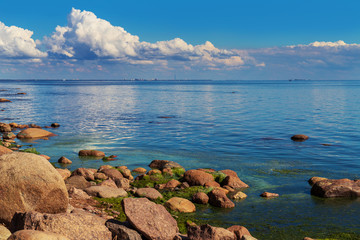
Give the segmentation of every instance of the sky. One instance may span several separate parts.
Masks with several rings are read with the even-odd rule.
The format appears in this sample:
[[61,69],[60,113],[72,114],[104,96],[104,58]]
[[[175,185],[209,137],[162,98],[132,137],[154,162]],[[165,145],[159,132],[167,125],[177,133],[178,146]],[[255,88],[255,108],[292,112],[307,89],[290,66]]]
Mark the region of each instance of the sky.
[[60,1],[38,0],[29,1],[19,0],[2,2],[0,9],[0,79],[168,79],[202,79],[237,80],[336,79],[360,79],[360,19],[358,15],[360,1],[284,0],[246,0],[205,1],[201,0],[164,1],[160,0],[135,1],[112,0],[64,0]]

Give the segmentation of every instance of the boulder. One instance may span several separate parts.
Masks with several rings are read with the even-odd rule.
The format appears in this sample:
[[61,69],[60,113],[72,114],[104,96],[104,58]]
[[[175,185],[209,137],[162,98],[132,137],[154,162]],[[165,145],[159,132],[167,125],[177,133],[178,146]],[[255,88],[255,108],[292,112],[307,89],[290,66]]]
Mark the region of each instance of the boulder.
[[177,180],[173,179],[171,180],[164,185],[164,188],[169,189],[173,189],[179,186],[180,184],[181,186],[181,182],[180,182]]
[[24,130],[17,134],[17,138],[22,139],[28,139],[39,138],[43,138],[53,136],[55,136],[56,135],[48,131],[42,129],[36,128],[28,128]]
[[12,102],[9,100],[4,98],[0,98],[0,102]]
[[236,172],[232,170],[228,169],[223,170],[219,171],[229,176],[235,177],[239,178]]
[[11,233],[9,229],[8,229],[4,226],[0,224],[0,240],[7,240],[11,235]]
[[136,190],[135,195],[139,197],[145,197],[151,200],[155,200],[159,198],[163,198],[162,194],[160,192],[153,188],[140,188]]
[[266,198],[270,198],[279,197],[279,194],[276,193],[264,192],[259,196]]
[[325,179],[327,180],[318,181],[312,186],[311,190],[311,194],[316,196],[325,198],[342,197],[360,197],[360,180],[340,179]]
[[61,176],[63,180],[65,180],[71,176],[71,174],[70,170],[66,169],[61,169],[57,168],[56,170]]
[[203,192],[199,192],[195,193],[192,197],[192,201],[199,204],[207,204],[209,200],[209,197]]
[[58,234],[54,233],[41,231],[33,230],[20,230],[11,235],[11,237],[7,239],[10,240],[70,240],[69,238],[63,235]]
[[0,132],[11,132],[12,130],[11,126],[9,124],[3,123],[0,122]]
[[94,178],[100,180],[104,180],[108,179],[108,175],[107,177],[104,173],[99,172],[95,172],[97,173],[94,173]]
[[82,176],[88,181],[93,181],[95,180],[94,173],[92,170],[84,168],[79,168],[75,170],[74,170],[72,174],[70,175],[73,176],[77,175]]
[[116,179],[120,179],[124,177],[123,176],[117,169],[111,168],[107,168],[109,169],[104,169],[100,171],[105,174],[107,176],[113,180],[116,181]]
[[79,176],[75,175],[77,176],[72,176],[66,179],[65,182],[67,188],[74,187],[79,189],[83,189],[87,188],[91,186],[91,183],[87,181],[86,180],[83,176]]
[[137,168],[136,168],[133,170],[132,171],[136,173],[146,173],[147,171],[145,168],[139,167]]
[[190,212],[195,212],[196,210],[196,208],[194,204],[190,201],[186,199],[178,197],[174,197],[165,202],[164,206],[174,211],[189,213]]
[[224,191],[216,189],[215,189],[208,194],[209,198],[209,202],[212,206],[224,208],[231,208],[235,207],[235,205],[226,195]]
[[72,187],[68,190],[69,198],[80,199],[91,199],[91,196],[90,196],[84,191],[80,189],[74,188],[76,187]]
[[307,135],[299,134],[295,134],[297,135],[293,135],[291,138],[291,140],[301,142],[307,140],[309,137]]
[[237,200],[241,200],[247,198],[247,195],[244,193],[240,191],[237,192],[231,196],[232,199]]
[[149,165],[150,168],[162,170],[165,168],[184,168],[181,165],[173,161],[163,160],[153,160]]
[[44,158],[32,153],[15,152],[3,155],[0,158],[0,222],[9,225],[12,217],[16,211],[35,211],[47,213],[60,213],[66,211],[68,204],[68,195],[66,187],[62,178],[52,165]]
[[210,182],[214,182],[214,178],[213,175],[210,174],[200,170],[189,170],[184,173],[184,180],[191,186],[203,186],[207,183]]
[[113,239],[124,240],[142,240],[142,238],[140,234],[136,231],[132,229],[130,224],[127,222],[121,222],[114,219],[109,219],[105,224],[112,233],[112,235]]
[[147,239],[172,240],[176,235],[178,231],[177,222],[165,208],[165,207],[159,204],[156,204],[150,201],[146,198],[125,198],[122,202],[123,209],[128,220],[135,229],[144,235]]
[[118,188],[122,188],[127,191],[130,189],[130,183],[129,179],[123,178],[121,179],[117,179],[116,178],[115,183]]
[[247,228],[244,227],[239,225],[234,225],[226,229],[232,232],[236,235],[237,239],[239,240],[243,239],[244,235],[251,236],[251,235]]
[[95,150],[80,150],[78,154],[79,156],[83,156],[98,157],[105,157],[105,153],[101,151]]
[[4,154],[10,153],[14,152],[12,150],[8,148],[1,145],[0,146],[0,156]]
[[103,181],[100,183],[96,185],[99,186],[106,186],[114,188],[117,188],[117,186],[115,182],[111,179],[108,179]]
[[64,235],[70,239],[83,240],[95,239],[108,240],[112,240],[112,235],[105,225],[106,220],[95,215],[87,213],[83,211],[79,211],[72,213],[50,214],[45,214],[34,212],[16,213],[12,221],[13,225],[14,231],[21,230],[36,230],[55,233]]
[[52,128],[56,128],[60,127],[60,124],[58,123],[52,123],[51,126]]
[[151,169],[153,170],[149,170],[147,174],[148,175],[153,175],[160,174],[161,176],[162,173],[163,172],[157,169]]
[[222,185],[225,186],[225,185],[230,186],[230,187],[235,189],[244,188],[248,188],[249,186],[247,184],[240,180],[240,178],[233,176],[228,175],[222,182]]
[[49,156],[42,154],[38,155],[41,156],[45,158],[46,160],[50,160],[51,158]]
[[194,224],[187,226],[188,234],[188,238],[191,240],[205,240],[203,239],[212,240],[235,240],[237,239],[236,235],[232,232],[223,228],[215,227],[208,225],[209,224],[198,226]]
[[316,182],[324,180],[327,180],[327,178],[319,177],[313,177],[309,179],[308,182],[312,187]]
[[127,196],[127,192],[124,189],[120,188],[116,188],[105,186],[92,186],[83,190],[90,195],[95,197],[106,198],[110,198],[125,197]]
[[16,135],[12,132],[4,132],[2,136],[4,140],[11,140],[16,138]]
[[72,164],[72,161],[69,159],[63,156],[58,159],[58,163],[65,164]]

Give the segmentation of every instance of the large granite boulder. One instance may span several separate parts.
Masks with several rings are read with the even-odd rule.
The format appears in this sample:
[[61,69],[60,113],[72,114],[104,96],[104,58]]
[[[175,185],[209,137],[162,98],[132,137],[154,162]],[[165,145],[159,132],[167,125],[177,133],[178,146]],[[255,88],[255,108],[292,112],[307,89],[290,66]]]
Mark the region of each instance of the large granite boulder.
[[56,170],[46,159],[35,154],[18,152],[13,152],[13,153],[2,155],[0,158],[0,222],[9,225],[12,217],[16,211],[35,211],[47,213],[58,213],[65,212],[68,206],[68,195],[66,187],[62,178]]
[[93,214],[87,213],[84,211],[73,213],[49,214],[44,214],[36,212],[16,213],[12,221],[13,225],[13,231],[24,230],[36,230],[55,233],[63,235],[73,240],[86,240],[93,239],[110,240],[112,239],[112,235],[105,225],[106,220],[97,216]]
[[159,204],[155,204],[146,198],[140,198],[136,199],[132,198],[125,198],[122,202],[123,208],[128,220],[134,228],[144,235],[148,239],[173,240],[176,235],[178,231],[177,222],[165,208],[165,207]]
[[8,240],[70,240],[69,238],[59,234],[41,231],[33,230],[20,230],[11,235],[9,239],[8,237]]
[[142,238],[140,234],[136,231],[132,229],[131,225],[127,222],[120,222],[114,219],[110,219],[105,224],[112,233],[112,235],[113,239],[124,240],[142,240]]
[[203,239],[210,240],[237,240],[237,239],[236,235],[232,232],[223,228],[215,227],[208,225],[209,224],[198,226],[194,224],[187,226],[188,234],[188,238],[191,240],[205,240]]
[[190,213],[188,212],[195,212],[196,210],[196,208],[194,204],[190,201],[186,199],[178,197],[174,197],[170,199],[163,205],[166,207],[174,211]]
[[24,130],[23,130],[17,134],[17,138],[22,139],[28,139],[39,138],[43,138],[53,136],[55,136],[56,135],[48,131],[38,128],[28,128]]
[[311,194],[316,196],[325,198],[342,197],[360,197],[360,180],[340,179],[326,179],[315,182],[311,190]]
[[214,182],[214,178],[213,175],[210,174],[200,170],[189,170],[184,173],[184,180],[191,186],[203,186],[207,183],[212,182]]
[[10,153],[13,152],[12,150],[8,148],[1,145],[0,146],[0,156],[4,154]]

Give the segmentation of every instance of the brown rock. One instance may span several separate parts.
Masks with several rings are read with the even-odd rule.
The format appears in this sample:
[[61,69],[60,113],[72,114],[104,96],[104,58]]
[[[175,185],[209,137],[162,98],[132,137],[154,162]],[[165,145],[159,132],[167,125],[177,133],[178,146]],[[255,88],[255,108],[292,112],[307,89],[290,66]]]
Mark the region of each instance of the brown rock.
[[76,187],[72,187],[68,190],[69,198],[80,199],[91,199],[91,196],[90,196],[84,191],[80,189],[74,188]]
[[9,100],[4,98],[0,98],[0,102],[12,102]]
[[38,155],[41,156],[45,158],[46,160],[50,160],[51,158],[49,156],[42,154]]
[[78,154],[80,156],[84,156],[99,157],[105,157],[105,153],[101,151],[95,150],[80,150]]
[[169,189],[173,189],[179,186],[180,184],[181,186],[181,182],[180,182],[177,180],[173,179],[171,180],[164,185],[164,188]]
[[301,142],[307,140],[309,137],[305,135],[301,134],[295,134],[297,135],[293,135],[291,138],[291,140]]
[[119,179],[123,178],[123,175],[116,169],[113,168],[109,169],[105,169],[101,171],[103,173],[107,176],[115,181],[117,180],[115,179]]
[[9,224],[13,215],[17,211],[35,211],[51,213],[58,213],[66,211],[68,204],[68,194],[63,179],[51,164],[45,159],[35,154],[18,152],[13,152],[13,153],[2,155],[0,158],[0,223]]
[[12,130],[11,126],[9,124],[3,123],[0,122],[0,132],[11,132]]
[[210,240],[235,240],[237,239],[235,234],[234,233],[223,228],[215,227],[214,227],[207,224],[205,225],[199,226],[193,225],[189,225],[187,226],[188,234],[188,238],[191,240],[205,240],[203,239]]
[[125,197],[127,196],[127,192],[124,189],[120,188],[116,188],[105,186],[92,186],[83,190],[90,195],[95,197],[106,198],[110,198]]
[[20,230],[11,235],[11,237],[7,240],[70,240],[69,238],[59,234],[48,232],[33,230]]
[[0,240],[7,240],[11,235],[11,233],[9,229],[8,229],[4,226],[0,224]]
[[259,196],[266,198],[270,198],[279,197],[279,194],[276,193],[264,192]]
[[17,134],[17,138],[22,139],[43,138],[52,136],[56,136],[56,135],[48,131],[42,129],[36,128],[28,128],[24,130]]
[[91,186],[91,182],[90,184],[83,176],[71,176],[65,180],[66,186],[69,190],[70,187],[74,187],[79,189],[83,189],[87,188]]
[[129,222],[120,222],[114,219],[111,219],[106,222],[106,225],[111,232],[112,232],[112,236],[114,240],[138,240],[142,240],[142,238],[140,234],[137,231],[133,230]]
[[229,176],[235,177],[239,178],[236,172],[232,170],[227,169],[219,171]]
[[175,162],[166,160],[153,160],[149,165],[150,168],[162,170],[165,168],[184,168],[181,165]]
[[115,183],[118,188],[122,188],[127,191],[130,189],[130,180],[125,178],[121,178],[123,179],[117,179],[116,178]]
[[82,240],[96,239],[107,240],[111,240],[112,238],[111,232],[106,228],[105,223],[106,220],[95,215],[80,211],[74,213],[49,214],[45,214],[34,212],[16,213],[12,221],[14,229],[12,230],[21,230],[25,229],[32,230],[36,230],[61,234],[71,239]]
[[178,197],[174,197],[165,202],[164,206],[174,211],[189,213],[190,212],[195,212],[196,210],[196,208],[194,204],[190,201],[186,199]]
[[151,200],[155,200],[159,198],[163,198],[163,197],[160,192],[153,188],[140,188],[136,190],[135,195],[139,197],[145,197]]
[[6,147],[0,145],[0,156],[4,154],[10,153],[14,152],[12,150]]
[[239,177],[236,177],[228,175],[222,182],[222,185],[226,185],[230,186],[230,187],[235,189],[242,188],[248,188],[249,186],[238,178]]
[[125,198],[122,202],[123,208],[127,218],[131,225],[141,233],[148,239],[173,240],[178,231],[177,223],[176,221],[165,208],[165,207],[159,204],[154,203],[145,198],[133,199],[135,198]]
[[60,127],[60,124],[58,123],[52,123],[51,126],[52,128],[56,128]]
[[71,174],[70,170],[66,169],[60,169],[58,168],[56,169],[57,171],[61,176],[63,180],[65,180],[71,176]]
[[137,168],[136,168],[133,170],[131,171],[138,173],[146,173],[147,171],[145,168],[139,167]]
[[10,128],[19,128],[19,125],[17,123],[13,122],[8,124],[12,127]]
[[71,160],[63,156],[58,159],[58,163],[65,164],[70,164],[73,162]]
[[327,180],[327,178],[319,177],[313,177],[309,179],[308,182],[311,186],[315,184],[316,182],[324,180]]
[[147,175],[151,175],[162,174],[162,172],[161,171],[157,169],[153,169],[153,170],[148,171]]
[[92,170],[84,168],[79,168],[75,170],[74,170],[72,174],[70,175],[73,176],[77,175],[82,176],[88,181],[93,181],[95,180],[94,173]]
[[108,175],[107,177],[104,173],[99,172],[95,172],[97,173],[94,173],[94,178],[100,180],[104,180],[108,179]]
[[115,182],[111,179],[108,179],[103,181],[100,183],[96,185],[98,186],[105,186],[114,188],[118,188]]
[[124,177],[128,179],[132,178],[131,171],[128,169],[122,169],[121,172]]
[[209,197],[203,192],[199,192],[195,193],[192,197],[192,201],[199,204],[207,204],[209,200]]
[[316,196],[325,198],[342,197],[360,197],[360,180],[340,179],[336,180],[332,179],[328,179],[326,180],[318,181],[313,185],[311,190],[311,194]]
[[184,176],[184,180],[189,183],[190,186],[204,186],[206,183],[215,181],[214,180],[214,178],[211,174],[198,170],[189,170],[185,172]]
[[99,167],[98,172],[101,172],[106,169],[110,169],[114,168],[110,165],[103,165]]
[[226,229],[234,233],[239,240],[243,239],[243,236],[246,235],[251,236],[251,235],[247,228],[244,227],[239,225],[234,225]]
[[226,195],[223,191],[216,189],[215,189],[208,194],[209,198],[209,203],[214,206],[216,207],[227,208],[231,208],[235,207],[235,205]]
[[214,181],[208,181],[210,182],[206,182],[204,185],[205,187],[209,187],[216,188],[220,187],[220,184],[218,182]]
[[11,140],[16,138],[16,135],[12,132],[4,132],[2,136],[4,140]]
[[241,200],[247,198],[247,195],[244,193],[240,191],[239,191],[230,197],[235,200]]

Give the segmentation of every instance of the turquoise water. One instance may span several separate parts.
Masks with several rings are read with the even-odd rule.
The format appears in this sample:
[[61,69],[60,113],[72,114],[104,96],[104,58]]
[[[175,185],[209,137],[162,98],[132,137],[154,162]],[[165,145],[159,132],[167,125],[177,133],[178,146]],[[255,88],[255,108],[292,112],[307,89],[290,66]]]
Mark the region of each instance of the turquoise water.
[[[105,164],[125,165],[131,168],[145,166],[155,159],[175,160],[187,169],[199,168],[234,169],[243,181],[250,185],[247,199],[236,203],[236,208],[226,211],[213,208],[201,209],[196,213],[199,218],[215,221],[225,227],[235,224],[241,224],[249,228],[255,237],[262,239],[301,239],[305,236],[323,236],[336,232],[360,232],[358,217],[360,210],[360,200],[325,200],[312,197],[307,180],[313,176],[356,179],[360,174],[359,145],[360,119],[360,81],[162,81],[150,82],[110,81],[0,81],[0,94],[0,98],[9,98],[13,103],[0,103],[0,122],[34,123],[43,126],[56,122],[61,124],[60,128],[50,130],[59,135],[47,141],[41,140],[31,143],[38,151],[51,157],[51,161],[55,163],[59,157],[65,156],[72,160],[71,170],[80,167],[98,167]],[[108,155],[118,155],[118,160],[105,163],[101,160],[86,160],[78,158],[77,154],[80,149],[96,149],[104,151]],[[264,191],[278,192],[281,196],[276,199],[266,200],[257,196]],[[311,137],[306,142],[294,142],[289,139],[294,134],[305,134]],[[16,95],[17,92],[26,92],[26,95]]]

